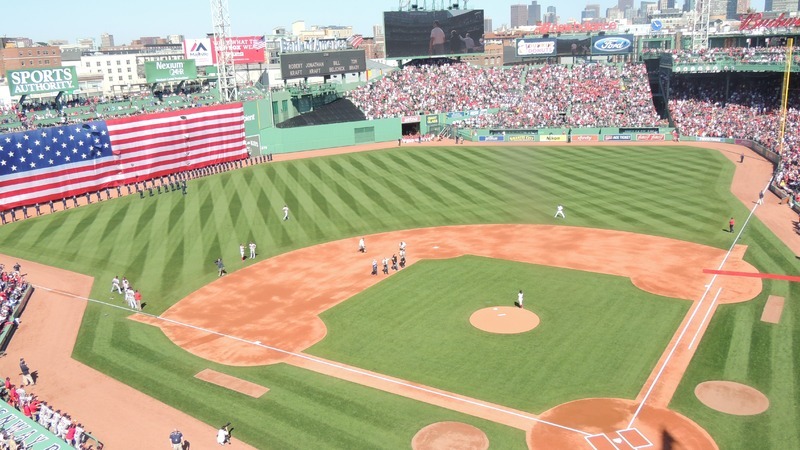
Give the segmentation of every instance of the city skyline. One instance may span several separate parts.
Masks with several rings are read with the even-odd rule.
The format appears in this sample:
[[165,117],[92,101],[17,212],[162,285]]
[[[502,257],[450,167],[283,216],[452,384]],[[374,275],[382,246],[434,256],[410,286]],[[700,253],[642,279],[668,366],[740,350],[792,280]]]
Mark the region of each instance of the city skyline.
[[[2,28],[5,37],[29,37],[36,42],[63,39],[75,44],[77,39],[91,37],[99,44],[101,35],[107,33],[113,35],[115,44],[121,45],[143,36],[165,37],[171,34],[181,34],[188,38],[200,38],[212,31],[210,2],[205,1],[199,4],[195,1],[179,0],[168,2],[149,0],[139,0],[135,8],[126,9],[123,15],[108,10],[108,2],[96,0],[84,0],[76,12],[74,3],[51,0],[43,0],[39,5],[43,12],[37,15],[36,20],[24,21],[7,21]],[[307,26],[353,26],[354,33],[372,36],[374,25],[383,25],[383,11],[396,11],[400,3],[396,1],[359,2],[347,0],[334,4],[317,0],[308,0],[296,8],[270,8],[267,3],[251,0],[229,0],[232,36],[268,34],[276,27],[284,27],[289,31],[293,22],[303,20]],[[521,4],[530,5],[531,1],[507,0],[470,0],[466,3],[470,9],[484,9],[486,18],[490,18],[495,28],[510,24],[510,5]],[[538,2],[544,12],[548,6],[556,6],[560,22],[564,23],[571,18],[578,20],[587,4],[599,4],[602,17],[607,8],[617,5],[617,0],[610,0],[558,2],[554,0],[543,0]],[[410,0],[421,6],[426,5],[430,10],[435,3],[438,9],[446,1]],[[751,6],[761,12],[764,7],[764,0],[755,0]],[[76,14],[81,18],[77,21],[63,19]],[[682,7],[682,0],[676,0],[676,7]],[[634,7],[639,8],[640,0],[635,0]],[[352,10],[358,10],[362,14],[354,15]],[[457,0],[463,8],[464,0]]]

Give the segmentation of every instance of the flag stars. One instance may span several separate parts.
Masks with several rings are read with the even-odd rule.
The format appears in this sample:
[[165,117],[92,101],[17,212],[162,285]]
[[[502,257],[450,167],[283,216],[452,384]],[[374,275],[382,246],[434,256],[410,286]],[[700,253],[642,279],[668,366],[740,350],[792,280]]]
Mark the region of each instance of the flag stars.
[[8,137],[6,137],[5,140],[6,143],[11,143],[11,139]]
[[59,129],[58,132],[59,135],[63,135],[64,134],[64,130],[63,129]]
[[61,156],[61,152],[60,151],[56,151],[56,155],[57,157]]
[[16,145],[16,147],[21,149],[23,146],[24,145],[20,142],[17,142]]
[[28,154],[32,154],[33,150],[29,148],[28,147],[27,152]]
[[85,141],[82,140],[78,141],[78,145],[81,146],[85,145],[84,144],[84,142]]
[[104,129],[101,133],[101,135],[105,136],[107,133]]
[[82,159],[86,159],[87,157],[88,156],[84,153],[85,154],[81,154]]
[[72,151],[73,154],[77,154],[78,152],[79,151],[75,148],[73,148]]
[[58,141],[59,140],[55,137],[53,137],[52,140],[53,143],[57,143]]
[[109,144],[108,143],[104,143],[103,146],[103,148],[108,148],[109,146]]
[[97,129],[97,126],[95,125],[91,125],[91,129],[94,131],[98,130]]
[[50,165],[53,165],[54,164],[54,160],[52,159],[51,159],[48,161]]
[[11,169],[13,171],[17,171],[17,166],[13,166],[12,164]]
[[43,131],[42,133],[41,131],[41,135],[44,139],[45,138],[47,137],[47,133]]
[[65,161],[69,162],[70,161],[70,157],[68,156],[66,156],[65,159]]
[[34,141],[34,144],[37,146],[41,145],[41,141],[37,139],[37,140]]
[[44,155],[43,154],[39,154],[38,157],[40,159],[44,159]]
[[66,143],[62,143],[61,146],[62,148],[66,148],[67,146],[67,144]]
[[74,140],[74,135],[69,135],[69,140],[72,141]]
[[23,139],[27,141],[28,139],[29,141],[29,136],[26,134],[24,134],[23,137]]
[[99,144],[100,143],[100,139],[99,138],[95,138],[94,141],[95,144]]
[[13,158],[14,156],[14,152],[9,152],[8,155],[9,158]]
[[7,162],[6,160],[0,160],[0,166],[6,166]]
[[45,151],[50,151],[51,147],[49,146],[45,146]]
[[31,168],[35,168],[36,167],[36,163],[35,162],[31,162],[30,165]]
[[24,157],[20,157],[19,159],[22,163],[26,162],[26,158]]

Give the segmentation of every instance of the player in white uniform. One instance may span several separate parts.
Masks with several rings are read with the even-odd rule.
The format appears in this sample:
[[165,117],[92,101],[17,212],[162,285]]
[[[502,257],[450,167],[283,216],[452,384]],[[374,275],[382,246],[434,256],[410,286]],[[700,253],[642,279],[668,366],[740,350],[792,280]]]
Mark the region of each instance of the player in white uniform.
[[137,309],[135,299],[135,294],[134,290],[129,288],[125,292],[125,300],[128,302],[128,306],[132,309]]
[[251,241],[249,245],[250,257],[250,259],[255,259],[256,255],[256,245],[255,243]]
[[523,308],[523,292],[521,289],[518,294],[518,298],[516,304],[519,308]]
[[240,244],[239,250],[241,258],[242,262],[243,261],[246,259],[245,256],[245,248],[244,244]]
[[362,253],[366,253],[366,250],[365,241],[363,237],[359,239],[358,250],[358,251]]
[[565,215],[563,211],[563,206],[559,204],[557,207],[557,211],[554,217],[554,218],[558,218],[560,216],[565,219]]
[[115,289],[117,290],[119,294],[123,294],[120,286],[120,281],[117,275],[112,280],[112,284],[111,291],[112,293]]
[[289,219],[289,210],[288,205],[284,205],[283,210],[282,208],[284,215],[283,220],[285,221]]

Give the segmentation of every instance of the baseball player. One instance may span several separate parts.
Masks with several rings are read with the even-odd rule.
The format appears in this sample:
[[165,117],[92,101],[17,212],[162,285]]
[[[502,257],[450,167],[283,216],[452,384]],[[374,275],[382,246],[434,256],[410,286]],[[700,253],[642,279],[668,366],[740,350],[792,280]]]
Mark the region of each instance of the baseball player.
[[128,288],[125,292],[125,300],[127,301],[128,305],[131,309],[137,309],[136,306],[135,297],[135,293],[132,289]]
[[363,237],[359,239],[358,250],[358,251],[362,253],[366,253],[366,250],[365,241]]
[[377,275],[378,271],[378,265],[377,260],[373,259],[372,264],[372,270],[371,274],[373,275]]
[[554,217],[554,218],[558,218],[559,216],[563,218],[565,218],[565,215],[563,211],[563,207],[560,203],[557,207],[557,211]]
[[288,205],[284,205],[284,207],[282,208],[284,215],[283,220],[285,221],[289,219],[289,210]]
[[385,275],[389,273],[389,262],[388,258],[384,257],[382,261],[383,271],[383,272]]
[[243,261],[246,259],[245,256],[245,248],[244,244],[240,244],[239,250],[241,258],[242,262]]
[[523,308],[523,292],[521,289],[518,294],[518,298],[516,302],[516,306],[519,308]]
[[112,283],[111,292],[112,292],[116,289],[120,295],[121,293],[122,295],[122,290],[120,286],[120,281],[117,275],[112,279]]
[[251,241],[249,245],[250,257],[250,259],[255,259],[256,255],[256,245],[255,243]]
[[127,291],[130,287],[130,284],[126,277],[123,277],[122,280],[122,285],[123,291]]

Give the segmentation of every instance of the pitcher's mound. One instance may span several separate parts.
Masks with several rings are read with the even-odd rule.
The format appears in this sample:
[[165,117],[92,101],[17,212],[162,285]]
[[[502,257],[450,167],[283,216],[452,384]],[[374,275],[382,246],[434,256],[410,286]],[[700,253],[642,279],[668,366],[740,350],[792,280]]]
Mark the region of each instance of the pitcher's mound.
[[488,438],[483,431],[471,425],[457,422],[439,422],[427,426],[417,432],[412,441],[412,450],[444,450],[448,449],[469,450],[485,450],[489,448],[489,442]]
[[477,311],[472,314],[470,318],[470,323],[477,328],[487,332],[503,334],[513,334],[527,332],[539,325],[540,321],[539,317],[531,311],[515,307],[508,307],[501,306],[485,308]]
[[700,401],[708,407],[721,412],[733,415],[757,415],[767,410],[769,406],[769,399],[761,392],[749,386],[735,382],[725,381],[707,381],[697,385],[695,389],[695,394]]

